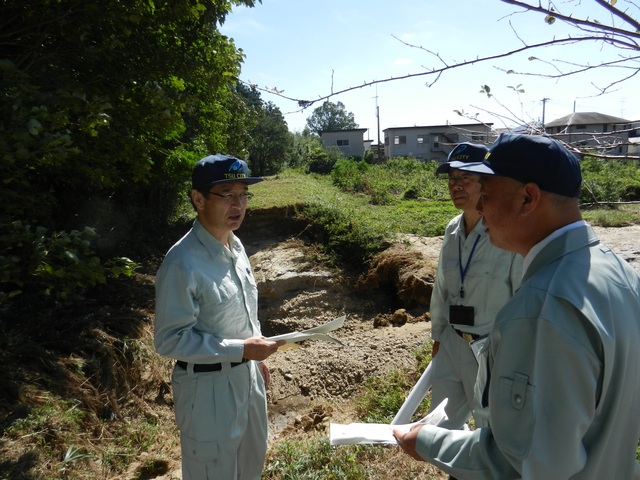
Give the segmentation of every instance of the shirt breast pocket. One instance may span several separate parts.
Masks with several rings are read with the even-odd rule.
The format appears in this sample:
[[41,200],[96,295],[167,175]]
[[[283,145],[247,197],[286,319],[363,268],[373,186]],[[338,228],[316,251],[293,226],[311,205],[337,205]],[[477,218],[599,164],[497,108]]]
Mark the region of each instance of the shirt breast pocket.
[[204,291],[203,295],[204,305],[209,306],[214,306],[223,304],[228,302],[238,295],[238,288],[236,284],[228,278],[224,278],[218,282],[212,282],[209,287]]
[[534,403],[534,386],[528,383],[528,376],[515,372],[513,378],[500,378],[498,386],[498,394],[495,398],[497,405],[491,405],[494,400],[493,395],[490,400],[490,422],[495,435],[496,441],[504,450],[516,457],[521,459],[526,457],[530,449],[535,422]]

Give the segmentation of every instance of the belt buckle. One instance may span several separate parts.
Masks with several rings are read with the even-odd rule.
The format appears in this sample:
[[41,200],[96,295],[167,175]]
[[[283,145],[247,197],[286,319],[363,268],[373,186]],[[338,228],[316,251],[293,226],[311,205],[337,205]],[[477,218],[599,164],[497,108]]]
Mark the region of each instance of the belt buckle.
[[469,333],[463,332],[462,333],[462,338],[466,341],[470,343],[471,342],[474,340],[473,335]]

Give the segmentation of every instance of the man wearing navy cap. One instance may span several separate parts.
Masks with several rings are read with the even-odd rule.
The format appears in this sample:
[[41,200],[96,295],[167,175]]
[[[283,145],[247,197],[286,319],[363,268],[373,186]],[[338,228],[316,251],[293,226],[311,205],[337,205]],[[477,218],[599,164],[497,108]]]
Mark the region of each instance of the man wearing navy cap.
[[[479,174],[463,170],[464,166],[481,164],[488,150],[483,144],[461,143],[451,151],[446,162],[437,168],[436,174],[447,174],[449,193],[453,204],[463,212],[450,221],[445,230],[430,304],[431,334],[434,341],[432,356],[439,359],[434,364],[432,386],[431,409],[435,409],[443,400],[447,399],[445,410],[447,417],[439,426],[452,429],[461,429],[474,409],[474,387],[479,365],[471,347],[479,345],[492,329],[495,318],[499,310],[513,294],[519,284],[522,271],[522,256],[499,249],[491,244],[481,217],[476,207],[480,196]],[[476,426],[482,419],[476,418]]]
[[577,158],[557,141],[543,136],[503,134],[492,146],[484,163],[467,168],[482,175],[481,199],[478,206],[493,244],[525,256],[521,287],[498,314],[490,340],[477,385],[481,401],[489,410],[489,426],[472,432],[450,431],[435,426],[419,426],[405,434],[394,432],[402,448],[416,459],[428,461],[461,479],[640,479],[640,466],[635,458],[640,432],[640,347],[640,277],[632,268],[598,240],[591,227],[581,219],[578,197],[582,178]]
[[264,361],[285,341],[273,342],[262,336],[257,314],[257,286],[243,245],[233,232],[242,224],[250,196],[248,186],[263,180],[259,177],[250,177],[246,162],[231,156],[217,154],[205,157],[195,165],[192,175],[191,202],[198,215],[191,230],[168,251],[156,275],[156,299],[154,343],[159,354],[177,360],[172,376],[175,414],[181,437],[183,480],[255,480],[260,479],[267,448],[267,421],[266,388],[269,382],[269,371]]

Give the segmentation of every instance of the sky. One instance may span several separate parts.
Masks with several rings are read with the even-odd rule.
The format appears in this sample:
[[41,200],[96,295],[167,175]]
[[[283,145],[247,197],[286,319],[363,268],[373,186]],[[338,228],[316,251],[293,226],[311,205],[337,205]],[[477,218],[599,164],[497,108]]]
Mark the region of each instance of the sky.
[[[303,131],[308,117],[322,104],[320,100],[304,110],[295,101],[270,93],[276,90],[284,96],[297,100],[316,100],[330,94],[366,83],[422,73],[448,65],[503,53],[532,44],[581,33],[561,22],[545,23],[543,14],[523,10],[496,0],[404,0],[397,2],[374,0],[264,0],[253,8],[236,7],[220,28],[222,33],[234,39],[235,45],[243,50],[245,57],[240,78],[261,88],[261,98],[279,107],[291,131]],[[617,58],[624,53],[620,49],[591,42],[580,42],[575,44],[531,50],[510,57],[447,70],[438,77],[432,74],[383,82],[332,96],[330,102],[342,102],[347,112],[352,112],[359,127],[368,129],[364,138],[376,141],[390,127],[473,123],[475,118],[499,128],[516,126],[517,121],[543,120],[549,122],[570,113],[594,111],[635,121],[640,119],[640,74],[617,85],[606,95],[598,95],[600,89],[633,72],[629,69],[594,69],[582,74],[556,79],[545,78],[541,75],[568,71],[571,63],[594,65]],[[611,17],[593,1],[558,0],[559,12],[610,23]],[[619,0],[616,6],[629,9],[633,17],[640,18],[638,7],[625,0]],[[483,85],[489,85],[492,97],[480,92]]]

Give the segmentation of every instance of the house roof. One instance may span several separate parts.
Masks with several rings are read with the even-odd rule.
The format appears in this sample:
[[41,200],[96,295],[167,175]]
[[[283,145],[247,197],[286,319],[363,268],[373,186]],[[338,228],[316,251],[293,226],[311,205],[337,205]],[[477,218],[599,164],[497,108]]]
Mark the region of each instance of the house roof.
[[562,127],[572,125],[583,125],[606,124],[618,124],[631,123],[631,121],[622,118],[595,112],[575,112],[552,121],[545,124],[545,127]]
[[365,132],[369,129],[365,128],[356,128],[354,129],[348,129],[328,130],[324,130],[320,132],[321,134],[326,133],[346,132]]
[[403,126],[391,127],[383,129],[383,132],[395,130],[420,129],[448,128],[474,127],[479,127],[477,126],[485,127],[489,127],[493,125],[493,123],[486,123],[482,124],[478,123],[472,123],[470,124],[451,124],[439,125],[417,126]]

